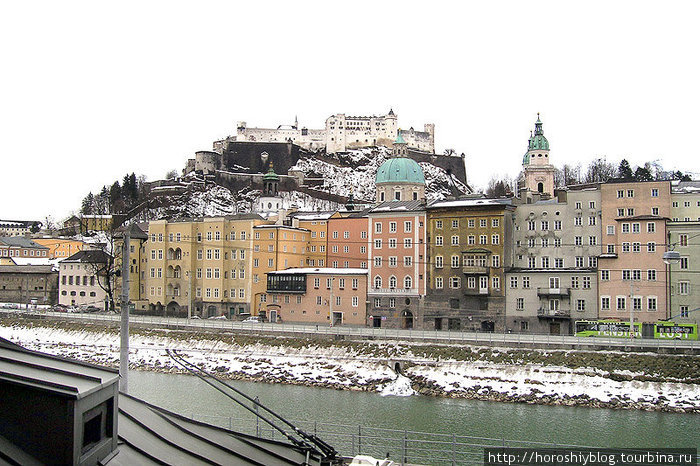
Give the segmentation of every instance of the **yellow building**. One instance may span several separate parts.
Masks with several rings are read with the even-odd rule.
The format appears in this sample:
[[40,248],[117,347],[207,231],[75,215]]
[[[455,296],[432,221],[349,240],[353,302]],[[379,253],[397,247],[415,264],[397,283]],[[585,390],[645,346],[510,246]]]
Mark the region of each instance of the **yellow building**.
[[306,251],[309,246],[311,231],[307,229],[275,224],[254,226],[253,231],[252,282],[252,297],[255,305],[252,310],[253,314],[266,318],[266,313],[268,297],[266,293],[267,279],[267,273],[272,271],[283,270],[294,267],[304,267],[309,257]]
[[299,212],[288,215],[292,220],[292,225],[296,227],[309,230],[309,239],[306,248],[307,257],[305,266],[312,267],[327,267],[328,223],[328,219],[336,212]]
[[86,249],[88,245],[81,241],[65,238],[35,238],[34,242],[49,248],[48,256],[50,259],[61,258],[67,258],[79,251]]
[[190,309],[192,315],[207,317],[223,315],[229,316],[250,314],[253,236],[253,227],[266,223],[258,214],[241,214],[223,217],[215,217],[181,221],[169,221],[163,220],[150,222],[141,265],[141,280],[145,300],[136,309],[162,315],[187,316]]

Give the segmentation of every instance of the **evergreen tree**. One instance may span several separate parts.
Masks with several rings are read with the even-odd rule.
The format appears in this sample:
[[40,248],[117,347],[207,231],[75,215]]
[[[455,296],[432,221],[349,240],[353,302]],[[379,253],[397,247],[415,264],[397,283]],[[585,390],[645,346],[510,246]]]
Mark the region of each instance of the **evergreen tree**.
[[90,191],[87,196],[83,199],[82,203],[81,210],[80,209],[81,214],[86,215],[93,214],[94,210],[94,204],[95,202],[93,194]]
[[637,181],[653,181],[653,177],[649,168],[645,166],[646,167],[637,167],[637,168],[634,174],[634,179]]
[[634,174],[630,166],[629,162],[624,158],[620,163],[618,170],[618,177],[625,180],[634,180]]

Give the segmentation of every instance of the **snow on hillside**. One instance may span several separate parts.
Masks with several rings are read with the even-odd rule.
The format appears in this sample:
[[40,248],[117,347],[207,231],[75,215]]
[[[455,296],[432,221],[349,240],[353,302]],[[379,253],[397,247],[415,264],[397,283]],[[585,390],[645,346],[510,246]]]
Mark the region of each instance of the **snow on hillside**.
[[[391,156],[391,150],[383,147],[352,150],[337,155],[339,162],[345,166],[339,166],[314,157],[300,159],[293,168],[308,174],[317,174],[324,178],[323,189],[332,193],[348,197],[352,189],[356,199],[371,200],[375,199],[375,179],[378,168]],[[451,194],[451,185],[454,184],[461,193],[467,193],[467,187],[460,181],[453,176],[447,174],[445,170],[427,162],[421,162],[420,165],[424,173],[426,181],[426,196],[428,201],[443,199]]]

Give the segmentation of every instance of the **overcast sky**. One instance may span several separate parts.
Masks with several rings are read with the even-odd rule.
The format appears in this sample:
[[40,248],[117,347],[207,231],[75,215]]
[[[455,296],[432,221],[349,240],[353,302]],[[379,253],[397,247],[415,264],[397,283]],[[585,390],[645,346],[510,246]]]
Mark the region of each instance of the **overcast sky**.
[[296,114],[301,125],[321,129],[329,114],[378,115],[394,108],[401,128],[421,128],[426,121],[436,123],[436,151],[452,148],[467,155],[467,174],[471,186],[485,187],[493,175],[517,176],[536,114],[540,112],[554,165],[587,163],[601,155],[616,163],[627,157],[633,166],[657,159],[666,167],[700,174],[698,135],[700,120],[699,2],[521,2],[259,2],[93,2],[3,2],[0,8],[0,150],[2,165],[0,218],[43,220],[47,214],[59,220],[78,209],[82,198],[132,171],[155,181],[171,169],[181,169],[195,151],[210,149],[212,141],[235,133],[235,123],[243,119],[250,126],[270,127],[292,123]]

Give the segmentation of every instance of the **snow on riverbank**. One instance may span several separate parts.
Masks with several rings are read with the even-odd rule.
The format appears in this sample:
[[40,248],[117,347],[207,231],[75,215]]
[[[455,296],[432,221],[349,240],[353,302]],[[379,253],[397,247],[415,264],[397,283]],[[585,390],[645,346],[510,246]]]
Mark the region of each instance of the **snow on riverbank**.
[[[401,357],[407,363],[402,376],[397,376],[390,367],[388,359],[357,354],[351,347],[331,346],[318,347],[313,345],[296,347],[256,344],[243,346],[210,338],[194,338],[186,334],[173,334],[172,338],[162,333],[150,335],[132,335],[130,339],[130,365],[137,368],[170,372],[182,370],[166,353],[166,349],[176,349],[191,362],[222,377],[319,386],[340,389],[375,391],[383,395],[409,396],[417,392],[425,395],[472,398],[486,400],[628,408],[700,413],[700,385],[683,383],[628,381],[613,381],[598,369],[586,368],[575,369],[535,364],[501,364],[485,361],[467,361],[416,359],[409,354]],[[31,349],[105,365],[118,367],[119,337],[117,332],[102,331],[70,330],[65,328],[0,324],[0,336]],[[378,350],[396,343],[378,344]]]

